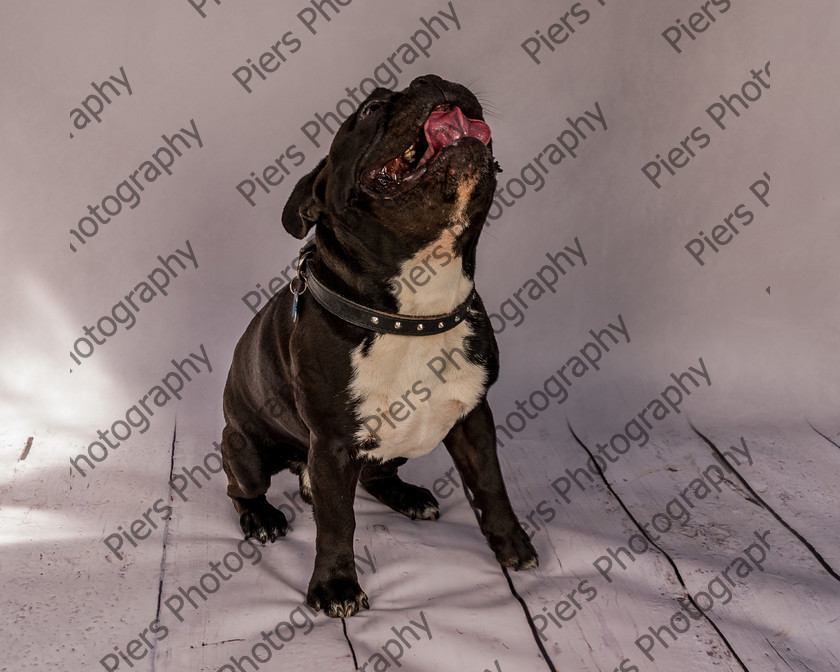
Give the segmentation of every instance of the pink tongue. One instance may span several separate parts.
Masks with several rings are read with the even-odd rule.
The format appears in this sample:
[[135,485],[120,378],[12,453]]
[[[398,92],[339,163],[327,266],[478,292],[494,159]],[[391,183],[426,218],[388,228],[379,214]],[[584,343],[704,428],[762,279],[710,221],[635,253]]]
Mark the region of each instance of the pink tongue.
[[482,121],[466,118],[459,107],[453,107],[447,111],[438,110],[432,112],[424,125],[424,131],[429,147],[423,158],[428,158],[435,155],[442,148],[450,145],[463,137],[473,137],[478,139],[485,145],[489,143],[491,133],[488,125]]

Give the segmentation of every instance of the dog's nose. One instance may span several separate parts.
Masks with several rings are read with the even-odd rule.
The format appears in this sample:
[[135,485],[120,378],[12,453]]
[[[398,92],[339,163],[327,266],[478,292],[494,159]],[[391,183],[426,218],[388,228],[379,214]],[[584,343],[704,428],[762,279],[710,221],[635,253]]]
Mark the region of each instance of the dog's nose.
[[414,79],[411,84],[412,87],[417,86],[417,87],[428,86],[436,86],[439,88],[440,83],[444,81],[441,77],[433,74],[428,74]]

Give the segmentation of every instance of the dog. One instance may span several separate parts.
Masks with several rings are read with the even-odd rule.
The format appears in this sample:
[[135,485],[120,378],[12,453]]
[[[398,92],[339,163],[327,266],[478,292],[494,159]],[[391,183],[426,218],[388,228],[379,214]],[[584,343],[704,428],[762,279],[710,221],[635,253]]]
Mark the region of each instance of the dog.
[[302,498],[313,506],[316,529],[316,557],[305,601],[333,618],[350,616],[370,604],[358,581],[354,558],[354,495],[358,481],[377,500],[412,519],[438,519],[439,505],[430,490],[401,481],[397,470],[410,458],[427,454],[443,442],[480,512],[480,527],[501,566],[519,570],[538,566],[537,554],[513,512],[497,459],[495,427],[485,394],[498,377],[498,350],[489,318],[474,286],[477,241],[494,196],[498,168],[480,103],[468,89],[432,74],[418,78],[400,92],[377,88],[337,130],[327,156],[296,184],[281,214],[284,229],[301,240],[315,227],[314,238],[301,251],[297,276],[255,316],[236,347],[224,392],[223,465],[244,536],[266,543],[285,535],[288,521],[266,498],[272,475],[286,468],[298,476]]

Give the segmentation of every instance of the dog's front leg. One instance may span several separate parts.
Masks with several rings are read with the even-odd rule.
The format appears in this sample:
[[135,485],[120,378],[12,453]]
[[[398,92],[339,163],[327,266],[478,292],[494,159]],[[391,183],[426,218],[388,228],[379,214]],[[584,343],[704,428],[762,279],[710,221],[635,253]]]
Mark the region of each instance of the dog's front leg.
[[345,446],[334,442],[313,440],[307,469],[310,482],[316,528],[316,554],[314,570],[307,592],[307,603],[314,609],[323,609],[329,617],[353,616],[361,607],[369,608],[368,598],[359,585],[356,571],[353,546],[355,523],[353,505],[360,468],[358,461],[349,457]]
[[496,450],[495,426],[488,403],[485,399],[461,421],[454,426],[444,439],[444,443],[452,457],[466,485],[473,494],[475,503],[480,512],[480,526],[500,565],[518,570],[531,568],[538,565],[537,554],[514,514],[503,480]]

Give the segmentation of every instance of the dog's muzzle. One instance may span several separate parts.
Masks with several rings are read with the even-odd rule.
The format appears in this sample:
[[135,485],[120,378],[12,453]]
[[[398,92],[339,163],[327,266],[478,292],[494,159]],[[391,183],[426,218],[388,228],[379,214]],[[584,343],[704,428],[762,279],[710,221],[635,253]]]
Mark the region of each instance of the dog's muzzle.
[[390,160],[380,167],[370,170],[363,178],[363,185],[370,191],[384,195],[389,195],[407,186],[421,177],[430,165],[434,163],[447,148],[456,146],[463,138],[475,138],[486,146],[490,141],[491,133],[488,125],[484,121],[467,118],[459,107],[445,104],[435,107],[420,129],[417,139],[398,156]]

